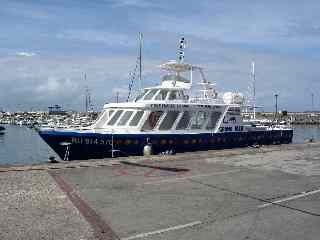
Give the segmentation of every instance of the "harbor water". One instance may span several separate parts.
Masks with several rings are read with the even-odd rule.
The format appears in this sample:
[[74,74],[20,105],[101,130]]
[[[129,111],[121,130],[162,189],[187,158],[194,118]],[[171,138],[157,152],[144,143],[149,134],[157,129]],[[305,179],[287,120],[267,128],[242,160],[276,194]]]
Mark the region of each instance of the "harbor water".
[[[23,126],[9,125],[5,125],[6,131],[4,135],[0,135],[0,165],[25,165],[43,163],[48,161],[49,156],[55,156],[58,160],[58,157],[40,137],[36,131]],[[316,125],[293,125],[294,131],[293,143],[302,143],[309,139],[320,140],[320,126]]]
[[54,156],[58,158],[56,154],[49,147],[39,136],[37,132],[34,130],[24,126],[12,125],[3,125],[6,129],[4,135],[0,135],[0,166],[9,164],[16,165],[36,164],[39,163],[47,162],[49,156]]

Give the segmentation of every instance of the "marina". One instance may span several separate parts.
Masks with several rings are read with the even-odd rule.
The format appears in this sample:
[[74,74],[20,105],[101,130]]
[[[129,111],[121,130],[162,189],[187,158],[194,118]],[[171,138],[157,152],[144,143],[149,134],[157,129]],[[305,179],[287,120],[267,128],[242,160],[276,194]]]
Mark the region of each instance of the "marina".
[[319,79],[320,37],[319,17],[320,5],[317,1],[253,1],[249,2],[201,0],[197,1],[98,0],[88,1],[59,1],[1,0],[0,17],[1,36],[0,44],[0,240],[240,240],[320,240],[320,83]]

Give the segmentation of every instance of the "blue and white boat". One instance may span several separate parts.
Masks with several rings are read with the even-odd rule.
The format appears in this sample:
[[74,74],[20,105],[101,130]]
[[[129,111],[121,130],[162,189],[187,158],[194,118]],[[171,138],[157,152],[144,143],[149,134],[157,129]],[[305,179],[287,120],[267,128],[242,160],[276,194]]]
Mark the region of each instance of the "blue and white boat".
[[[256,126],[243,120],[241,114],[243,103],[243,94],[228,92],[220,96],[215,88],[215,84],[211,84],[206,78],[201,67],[196,66],[184,62],[184,39],[181,39],[177,61],[169,61],[159,66],[165,71],[160,85],[144,88],[136,98],[130,102],[114,103],[105,104],[101,113],[93,125],[85,128],[63,129],[40,129],[39,134],[50,147],[64,160],[110,158],[115,156],[142,155],[147,146],[155,155],[166,152],[184,152],[243,147],[254,145],[279,144],[292,142],[293,131],[290,127]],[[194,93],[198,85],[200,95]],[[201,80],[195,80],[196,74]]]

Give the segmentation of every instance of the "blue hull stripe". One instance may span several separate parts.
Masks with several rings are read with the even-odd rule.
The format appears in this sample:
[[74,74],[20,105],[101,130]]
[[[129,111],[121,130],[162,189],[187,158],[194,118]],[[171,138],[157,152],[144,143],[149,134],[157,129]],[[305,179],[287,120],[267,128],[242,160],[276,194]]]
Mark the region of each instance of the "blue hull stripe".
[[60,144],[62,142],[66,142],[70,143],[69,160],[111,158],[112,142],[117,155],[123,156],[142,155],[144,146],[150,141],[154,154],[158,154],[165,151],[180,152],[202,151],[206,150],[242,147],[258,144],[269,145],[267,144],[292,143],[293,130],[281,130],[265,131],[243,132],[210,133],[188,134],[114,134],[84,133],[47,130],[49,131],[39,131],[40,135],[49,146],[63,159],[65,155],[67,147]]

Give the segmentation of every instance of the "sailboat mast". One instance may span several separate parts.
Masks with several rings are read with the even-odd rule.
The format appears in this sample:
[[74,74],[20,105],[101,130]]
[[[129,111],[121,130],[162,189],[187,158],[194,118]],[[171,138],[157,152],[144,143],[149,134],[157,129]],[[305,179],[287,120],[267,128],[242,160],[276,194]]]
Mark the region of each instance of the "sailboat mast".
[[142,43],[143,35],[140,31],[139,36],[139,89],[141,92],[143,88],[142,79]]
[[252,62],[251,67],[252,67],[251,71],[253,84],[253,117],[255,120],[256,116],[256,86],[255,71],[255,64],[256,63]]
[[[85,112],[88,112],[89,103],[88,100],[88,92],[89,90],[87,85],[85,88]],[[86,73],[84,73],[84,79],[86,85]]]

